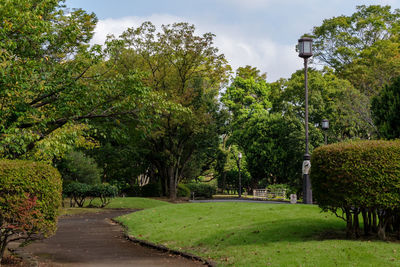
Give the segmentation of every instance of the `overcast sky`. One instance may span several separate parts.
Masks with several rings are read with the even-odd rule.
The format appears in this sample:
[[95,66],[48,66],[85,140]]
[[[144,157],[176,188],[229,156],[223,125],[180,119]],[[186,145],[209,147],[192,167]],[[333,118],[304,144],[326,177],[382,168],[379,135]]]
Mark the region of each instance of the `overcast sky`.
[[177,22],[188,22],[195,25],[199,34],[211,32],[216,35],[215,44],[226,57],[234,70],[238,67],[248,65],[254,66],[267,73],[267,80],[271,82],[281,78],[287,78],[298,69],[302,68],[302,59],[298,57],[294,49],[298,39],[302,34],[311,32],[312,28],[320,25],[324,19],[342,15],[350,15],[355,12],[357,5],[369,5],[374,4],[389,5],[393,8],[400,8],[400,0],[67,0],[66,5],[70,8],[81,8],[89,12],[94,12],[99,19],[93,42],[102,44],[107,34],[113,34],[117,36],[128,27],[136,27],[145,21],[150,21],[157,26]]

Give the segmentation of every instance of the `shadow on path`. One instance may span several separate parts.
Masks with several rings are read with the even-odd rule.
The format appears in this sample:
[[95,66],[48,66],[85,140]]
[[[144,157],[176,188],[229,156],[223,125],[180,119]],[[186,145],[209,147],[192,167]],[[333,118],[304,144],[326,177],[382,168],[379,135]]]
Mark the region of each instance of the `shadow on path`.
[[182,257],[170,255],[159,251],[141,246],[125,239],[123,235],[123,231],[121,226],[111,221],[110,219],[133,211],[113,210],[100,213],[85,214],[61,217],[58,224],[58,229],[55,235],[47,239],[35,242],[23,248],[23,252],[32,254],[38,262],[38,266],[183,266],[187,267],[196,266],[204,266],[199,262],[194,262],[188,259]]

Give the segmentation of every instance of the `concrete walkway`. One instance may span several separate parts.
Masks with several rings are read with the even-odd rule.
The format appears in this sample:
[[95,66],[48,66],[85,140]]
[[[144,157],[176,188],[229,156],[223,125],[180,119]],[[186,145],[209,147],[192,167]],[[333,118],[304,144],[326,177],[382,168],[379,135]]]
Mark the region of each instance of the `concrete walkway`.
[[203,266],[202,263],[193,261],[179,256],[172,256],[154,249],[144,247],[127,240],[123,237],[123,231],[121,226],[111,221],[110,219],[133,211],[112,210],[99,213],[95,213],[61,217],[58,224],[58,229],[55,235],[47,239],[41,241],[37,241],[23,248],[21,252],[33,255],[37,262],[37,266],[65,266],[67,267],[74,266],[80,267],[95,266],[180,266],[184,267]]

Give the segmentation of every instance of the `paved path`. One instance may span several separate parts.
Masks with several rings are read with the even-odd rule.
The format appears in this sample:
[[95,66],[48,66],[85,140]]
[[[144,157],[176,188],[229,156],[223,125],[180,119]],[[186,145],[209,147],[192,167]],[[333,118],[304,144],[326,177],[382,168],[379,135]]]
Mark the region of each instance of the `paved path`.
[[58,224],[58,229],[55,235],[47,239],[35,242],[25,247],[23,251],[32,254],[38,261],[40,266],[64,266],[68,267],[73,266],[81,267],[86,266],[172,266],[192,267],[190,266],[204,266],[199,262],[194,262],[188,259],[177,256],[172,256],[154,249],[146,248],[127,240],[123,236],[122,227],[110,220],[110,219],[130,212],[128,211],[118,211],[114,210],[101,213],[67,216],[61,217]]

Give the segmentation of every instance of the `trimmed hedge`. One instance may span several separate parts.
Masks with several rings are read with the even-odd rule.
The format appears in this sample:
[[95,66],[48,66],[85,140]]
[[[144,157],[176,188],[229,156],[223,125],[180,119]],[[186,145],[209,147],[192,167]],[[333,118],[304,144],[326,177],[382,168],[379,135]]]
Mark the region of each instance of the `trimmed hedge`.
[[102,208],[109,204],[112,198],[116,197],[118,192],[117,188],[108,184],[100,184],[90,185],[82,183],[77,182],[73,182],[64,186],[63,193],[64,197],[69,197],[71,200],[70,205],[72,208],[75,204],[82,208],[87,198],[92,198],[88,206],[91,206],[92,199],[99,198],[101,202],[100,207]]
[[330,210],[347,222],[347,236],[359,236],[360,229],[359,224],[359,214],[363,216],[364,232],[367,236],[371,232],[377,232],[380,239],[386,239],[386,231],[391,232],[397,231],[400,235],[400,141],[359,141],[334,144],[317,148],[312,155],[311,179],[313,191],[313,196],[323,210]]
[[186,185],[194,195],[194,197],[199,198],[212,198],[213,195],[216,194],[216,187],[213,186],[208,184],[200,183],[190,183]]
[[33,234],[47,236],[52,235],[56,230],[58,210],[61,204],[61,200],[62,182],[60,173],[54,168],[47,164],[37,162],[16,160],[0,160],[0,236],[1,240],[0,249],[0,260],[9,241],[19,239],[30,240]]

